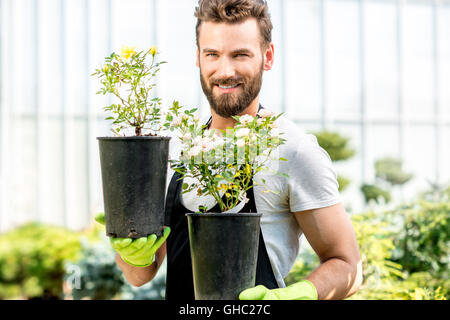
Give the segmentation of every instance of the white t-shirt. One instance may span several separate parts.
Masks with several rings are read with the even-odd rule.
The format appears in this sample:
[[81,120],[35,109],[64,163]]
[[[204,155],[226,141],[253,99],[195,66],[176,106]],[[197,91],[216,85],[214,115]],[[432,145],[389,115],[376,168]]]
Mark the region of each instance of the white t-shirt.
[[[284,279],[292,268],[298,254],[303,233],[298,224],[293,213],[306,210],[330,206],[341,202],[338,187],[337,177],[328,153],[320,147],[315,136],[304,132],[293,122],[282,115],[277,121],[279,132],[283,133],[282,137],[287,141],[272,153],[271,158],[284,158],[289,161],[281,161],[269,160],[267,164],[270,172],[260,172],[254,176],[254,181],[261,182],[261,178],[265,178],[265,185],[254,185],[254,194],[257,211],[262,214],[261,221],[261,227],[266,248],[273,271],[279,287],[285,287]],[[194,190],[191,194],[186,193],[182,194],[181,201],[186,208],[192,211],[196,211],[199,205],[205,205],[211,209],[216,203],[212,196],[198,197]],[[172,137],[170,147],[170,159],[179,158],[180,148],[178,137]],[[276,170],[289,176],[289,178],[272,174]],[[174,172],[169,168],[167,186]],[[262,192],[267,189],[278,192]]]

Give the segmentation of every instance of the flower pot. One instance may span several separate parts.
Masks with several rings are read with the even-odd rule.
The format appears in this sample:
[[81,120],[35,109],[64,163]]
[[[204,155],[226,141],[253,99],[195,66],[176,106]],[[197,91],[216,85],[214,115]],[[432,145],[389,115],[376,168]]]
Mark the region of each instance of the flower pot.
[[191,256],[195,296],[195,300],[236,300],[242,291],[256,285],[255,284],[260,228],[260,220],[261,214],[255,213],[187,213]]
[[134,137],[98,137],[102,178],[106,233],[109,237],[134,238],[144,237],[153,234],[161,235],[164,222],[164,206],[170,137],[132,136]]

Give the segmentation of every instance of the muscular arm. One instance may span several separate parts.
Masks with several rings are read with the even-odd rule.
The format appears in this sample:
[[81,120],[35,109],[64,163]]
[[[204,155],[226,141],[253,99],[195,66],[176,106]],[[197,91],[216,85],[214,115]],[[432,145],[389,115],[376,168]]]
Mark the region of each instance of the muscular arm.
[[153,279],[156,275],[166,255],[166,242],[155,252],[155,262],[147,267],[136,267],[131,265],[127,263],[116,253],[115,260],[118,266],[122,271],[127,281],[132,285],[136,287],[139,287],[147,283]]
[[317,290],[319,299],[344,299],[355,293],[358,289],[362,282],[362,268],[358,246],[352,224],[341,203],[335,205],[323,208],[304,211],[294,213],[297,221],[304,233],[308,241],[320,259],[320,265],[308,275],[306,279],[312,282],[315,286]]

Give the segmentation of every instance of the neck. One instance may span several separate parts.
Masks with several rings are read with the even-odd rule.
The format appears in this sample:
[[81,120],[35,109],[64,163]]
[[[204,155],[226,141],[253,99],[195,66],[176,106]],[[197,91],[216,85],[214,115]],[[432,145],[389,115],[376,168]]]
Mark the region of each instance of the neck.
[[[210,129],[216,129],[223,130],[227,128],[231,128],[235,126],[236,122],[233,118],[226,118],[222,117],[214,112],[215,111],[211,109],[211,113],[212,121],[211,119]],[[241,116],[247,114],[252,116],[255,117],[258,111],[259,107],[259,99],[257,96],[252,102],[242,113],[238,114],[238,116]]]

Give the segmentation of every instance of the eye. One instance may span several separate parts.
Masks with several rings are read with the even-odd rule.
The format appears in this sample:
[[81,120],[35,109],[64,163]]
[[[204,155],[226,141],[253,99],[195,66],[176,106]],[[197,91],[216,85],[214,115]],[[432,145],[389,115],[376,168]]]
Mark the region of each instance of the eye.
[[240,53],[236,54],[236,57],[248,57],[248,54],[243,53]]
[[213,57],[217,57],[218,55],[215,53],[207,53],[206,56],[209,57],[209,56]]

